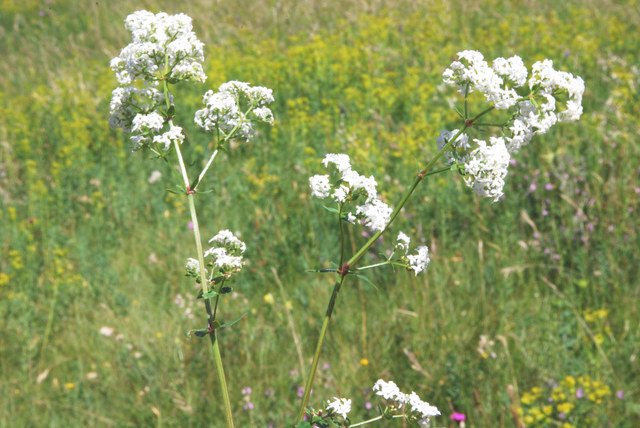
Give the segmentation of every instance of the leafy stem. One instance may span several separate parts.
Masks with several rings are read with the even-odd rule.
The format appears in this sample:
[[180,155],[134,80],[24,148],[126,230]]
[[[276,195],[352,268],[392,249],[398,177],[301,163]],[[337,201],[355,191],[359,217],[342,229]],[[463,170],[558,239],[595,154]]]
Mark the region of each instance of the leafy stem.
[[[324,318],[306,385],[301,405],[298,414],[297,421],[301,421],[304,416],[310,393],[314,380],[324,339],[336,302],[338,294],[349,272],[355,270],[355,266],[371,247],[390,226],[422,180],[427,176],[448,170],[449,168],[431,171],[433,167],[436,163],[452,146],[455,141],[477,120],[492,111],[495,107],[489,107],[481,112],[471,119],[465,119],[464,125],[435,155],[416,176],[416,178],[391,214],[389,220],[383,229],[376,232],[371,237],[349,260],[345,262],[341,260],[340,266],[337,272],[340,276],[340,280],[335,284],[330,299]],[[340,207],[340,215],[342,208]]]
[[[207,278],[202,244],[195,203],[194,193],[190,188],[190,183],[180,148],[180,144],[174,140],[174,145],[182,177],[187,191],[187,195],[198,259],[199,266],[200,280],[203,296],[205,296],[209,290],[209,282]],[[208,320],[209,335],[212,347],[214,362],[220,386],[220,390],[225,411],[224,411],[227,427],[232,428],[234,427],[233,417],[220,349],[215,329],[213,325],[215,315],[212,311],[210,298],[203,298]],[[168,108],[170,106],[168,82],[164,79],[163,86],[166,104]],[[172,120],[168,121],[172,126]]]

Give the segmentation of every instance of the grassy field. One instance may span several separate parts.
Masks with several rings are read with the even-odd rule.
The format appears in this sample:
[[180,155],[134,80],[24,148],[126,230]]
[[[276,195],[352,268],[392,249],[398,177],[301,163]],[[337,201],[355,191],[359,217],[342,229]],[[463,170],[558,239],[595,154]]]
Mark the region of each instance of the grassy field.
[[[203,92],[233,78],[274,88],[276,125],[253,142],[223,154],[208,183],[215,191],[196,200],[205,237],[225,228],[239,232],[247,243],[249,264],[235,284],[236,292],[225,304],[223,316],[230,320],[246,314],[240,323],[222,332],[220,340],[238,426],[284,426],[292,420],[332,285],[332,278],[304,272],[337,260],[334,219],[308,194],[308,176],[321,172],[320,159],[328,152],[348,152],[359,171],[378,176],[383,197],[393,205],[422,162],[436,152],[435,136],[455,123],[454,92],[442,85],[440,75],[457,51],[476,48],[490,58],[519,54],[527,65],[544,58],[586,80],[582,121],[558,126],[520,152],[507,178],[506,199],[496,204],[477,198],[454,173],[438,176],[421,187],[396,229],[424,238],[433,252],[427,275],[382,271],[371,277],[377,288],[352,280],[342,291],[326,343],[312,404],[322,406],[324,399],[342,395],[354,399],[353,422],[376,415],[364,406],[374,399],[368,388],[381,376],[415,391],[442,411],[436,427],[454,426],[448,416],[455,411],[467,414],[467,427],[513,427],[518,418],[532,427],[567,426],[551,416],[581,388],[588,393],[565,413],[580,416],[577,426],[632,427],[640,426],[640,256],[640,148],[638,144],[640,17],[638,1],[389,1],[196,1],[180,6],[168,1],[0,1],[0,403],[0,426],[224,426],[209,349],[200,339],[186,337],[185,330],[202,327],[204,313],[183,270],[185,258],[195,256],[186,200],[165,190],[181,180],[169,165],[129,151],[126,137],[108,127],[109,97],[117,83],[107,64],[129,40],[122,19],[136,9],[189,13],[206,48],[207,83],[177,88],[177,121],[188,130],[192,143],[184,148],[188,163],[203,155],[208,138],[196,130],[191,118]],[[353,230],[349,239],[354,248],[365,239]],[[153,170],[162,173],[161,182],[148,182]],[[114,329],[110,337],[100,333],[102,326]]]

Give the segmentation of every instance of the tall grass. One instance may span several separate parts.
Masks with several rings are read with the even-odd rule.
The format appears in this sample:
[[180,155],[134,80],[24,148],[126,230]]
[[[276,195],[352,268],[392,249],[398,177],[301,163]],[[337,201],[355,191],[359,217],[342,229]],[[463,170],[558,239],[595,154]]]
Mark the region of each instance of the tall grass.
[[[447,414],[454,409],[468,414],[468,426],[514,426],[511,410],[525,390],[571,375],[588,375],[626,393],[623,400],[612,397],[594,409],[610,426],[631,427],[640,423],[638,273],[640,170],[637,132],[639,71],[637,62],[639,18],[636,2],[477,2],[191,2],[179,8],[172,2],[144,2],[145,9],[190,13],[200,37],[208,48],[208,88],[232,78],[272,87],[276,96],[276,126],[249,147],[238,147],[214,168],[214,196],[201,205],[205,236],[225,226],[240,233],[249,246],[249,264],[223,317],[246,315],[239,324],[220,333],[238,426],[281,426],[294,415],[303,379],[289,313],[307,365],[332,281],[304,273],[334,259],[330,217],[309,200],[306,178],[317,170],[317,158],[329,151],[349,152],[362,170],[380,177],[383,197],[409,181],[419,162],[435,152],[435,136],[456,119],[448,104],[454,96],[440,85],[440,74],[458,49],[479,49],[491,57],[519,53],[528,65],[544,57],[586,79],[585,114],[578,126],[561,126],[521,152],[507,179],[506,199],[496,205],[474,198],[453,175],[429,182],[409,208],[416,216],[398,226],[430,243],[434,256],[428,274],[417,279],[408,274],[375,276],[376,290],[364,282],[344,289],[330,332],[312,402],[338,394],[354,398],[354,414],[366,417],[367,386],[380,377],[393,377],[402,387],[413,388]],[[184,201],[163,190],[180,178],[161,162],[129,154],[124,136],[107,128],[108,98],[116,83],[106,64],[126,39],[121,19],[134,10],[128,2],[2,2],[0,8],[0,319],[0,426],[178,426],[223,425],[207,418],[216,386],[206,348],[183,332],[201,325],[173,301],[179,293],[193,306],[191,284],[180,271],[192,243]],[[193,159],[207,139],[192,126],[185,158]],[[483,358],[476,348],[483,333],[494,340],[495,357]],[[197,104],[205,87],[182,90],[177,99],[187,105]],[[587,310],[608,309],[605,319],[588,322]],[[146,180],[154,169],[164,174],[161,183]],[[116,329],[110,338],[98,333],[103,325]],[[234,207],[221,224],[219,209]],[[242,397],[241,387],[252,386],[251,397]],[[249,398],[256,409],[242,410]],[[365,238],[351,234],[354,246]]]

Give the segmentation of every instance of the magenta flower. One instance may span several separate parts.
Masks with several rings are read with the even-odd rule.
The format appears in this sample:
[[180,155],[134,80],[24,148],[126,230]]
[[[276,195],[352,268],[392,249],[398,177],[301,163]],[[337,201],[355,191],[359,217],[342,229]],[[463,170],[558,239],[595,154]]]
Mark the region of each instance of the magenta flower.
[[450,419],[453,421],[458,422],[462,422],[466,421],[466,416],[464,413],[456,412],[455,412],[450,415]]

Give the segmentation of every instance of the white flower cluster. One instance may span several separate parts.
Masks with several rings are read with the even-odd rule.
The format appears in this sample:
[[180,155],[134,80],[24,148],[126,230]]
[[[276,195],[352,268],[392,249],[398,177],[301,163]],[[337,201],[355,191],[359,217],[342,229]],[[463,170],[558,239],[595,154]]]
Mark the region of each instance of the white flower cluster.
[[161,92],[154,88],[148,88],[140,89],[133,87],[118,87],[112,93],[112,97],[110,103],[110,117],[109,122],[111,127],[116,128],[122,128],[126,132],[131,132],[134,118],[139,114],[145,115],[154,112],[160,104],[164,102],[164,96]]
[[201,64],[204,60],[203,49],[203,43],[198,40],[192,29],[192,19],[185,14],[169,15],[163,12],[156,14],[142,10],[129,15],[125,20],[125,28],[131,32],[132,42],[122,49],[119,56],[112,59],[110,65],[120,83],[126,85],[131,84],[135,79],[140,78],[145,81],[154,83],[162,79],[166,79],[173,84],[179,81],[190,81],[203,82],[207,79]]
[[274,120],[272,111],[266,106],[274,101],[272,90],[264,87],[257,86],[253,87],[246,82],[231,81],[221,85],[217,92],[210,90],[203,95],[203,102],[206,107],[195,112],[195,123],[206,131],[219,131],[224,136],[230,138],[232,133],[238,138],[246,141],[254,135],[254,122],[260,122],[272,124]]
[[185,266],[187,273],[187,275],[195,277],[199,277],[200,273],[200,266],[198,260],[197,260],[193,258],[188,258]]
[[463,168],[465,184],[476,192],[480,196],[489,198],[496,202],[503,196],[504,180],[508,172],[508,168],[510,159],[510,155],[505,145],[504,137],[490,137],[490,145],[482,140],[473,139],[477,147],[467,154],[460,157],[459,162]]
[[[513,122],[509,127],[510,137],[506,137],[508,150],[515,153],[523,146],[529,143],[534,135],[544,134],[554,125],[559,122],[578,121],[583,112],[582,103],[582,98],[585,88],[582,78],[574,76],[570,73],[554,70],[552,61],[547,59],[533,64],[532,69],[532,74],[529,80],[529,86],[534,96],[535,104],[532,100],[519,101]],[[560,105],[563,98],[565,101]]]
[[414,391],[409,394],[403,393],[393,381],[385,381],[380,379],[373,385],[373,390],[375,394],[394,404],[399,408],[408,407],[408,411],[414,416],[420,425],[428,425],[431,417],[440,416],[440,411],[434,406],[421,400],[419,396]]
[[222,230],[208,241],[213,246],[204,252],[204,257],[209,258],[208,265],[212,267],[215,272],[219,272],[226,276],[241,270],[243,263],[243,258],[242,256],[246,249],[245,243],[238,239],[233,233],[228,230]]
[[[505,137],[490,137],[488,144],[485,140],[473,139],[473,147],[469,142],[468,135],[462,134],[451,144],[451,150],[447,152],[448,162],[456,162],[460,167],[464,175],[465,184],[472,189],[480,196],[487,197],[497,202],[503,195],[504,180],[508,172],[509,161],[511,157],[505,143]],[[452,138],[457,134],[458,130],[442,131],[437,141],[440,150]]]
[[331,198],[339,204],[364,200],[362,204],[355,206],[355,211],[346,213],[347,219],[351,222],[355,222],[358,218],[366,226],[375,231],[382,231],[386,226],[393,210],[385,203],[378,198],[377,183],[373,176],[368,177],[361,175],[351,168],[350,157],[345,154],[327,154],[322,162],[326,168],[333,166],[335,179],[332,185],[331,175],[315,175],[309,178],[309,182],[312,195],[320,199]]
[[[578,120],[582,113],[582,97],[585,88],[583,80],[569,73],[554,70],[552,61],[548,60],[537,62],[533,65],[531,75],[527,81],[528,71],[519,57],[497,58],[490,67],[478,51],[463,51],[458,53],[458,60],[454,61],[443,73],[443,79],[446,84],[456,86],[462,93],[481,92],[496,109],[510,109],[511,119],[505,126],[504,135],[497,137],[490,137],[489,141],[477,139],[470,140],[469,135],[461,134],[454,140],[446,154],[448,161],[457,163],[465,176],[464,182],[478,194],[490,198],[495,201],[502,197],[505,178],[511,155],[530,142],[534,135],[546,133],[556,122],[573,121]],[[451,131],[443,131],[436,141],[440,150],[458,133],[458,129]],[[523,93],[527,91],[527,84],[529,93],[524,96],[519,95],[516,89]]]
[[416,248],[416,254],[408,254],[411,240],[407,235],[400,231],[396,241],[395,250],[400,252],[401,260],[404,260],[407,264],[407,269],[413,271],[416,276],[420,273],[426,270],[430,261],[429,254],[429,250],[427,246],[420,246]]
[[488,65],[481,53],[476,51],[467,50],[458,53],[458,60],[452,62],[450,66],[443,72],[443,83],[453,86],[457,86],[461,93],[471,93],[475,91],[481,92],[489,102],[493,104],[496,109],[507,109],[514,106],[518,102],[519,96],[515,89],[524,85],[526,81],[527,71],[521,59],[517,55],[507,59],[499,58],[495,60],[492,67]]
[[348,414],[351,410],[351,399],[340,398],[334,397],[333,401],[327,400],[327,408],[326,406],[327,411],[331,412],[342,417],[342,418],[346,419]]
[[[161,114],[161,110],[165,105],[166,101],[163,93],[154,87],[163,79],[175,84],[180,81],[194,81],[203,82],[206,77],[202,69],[203,53],[203,45],[196,37],[192,30],[191,18],[183,14],[171,15],[164,13],[153,14],[147,11],[138,11],[126,17],[125,26],[132,34],[132,42],[121,51],[120,55],[112,59],[111,68],[115,71],[118,81],[125,86],[117,88],[113,91],[110,106],[110,126],[132,133],[133,151],[152,146],[167,151],[174,142],[180,144],[185,140],[182,128],[167,124],[166,115]],[[144,87],[140,88],[135,86],[137,79],[141,80]],[[173,98],[169,94],[169,105],[173,105]]]

